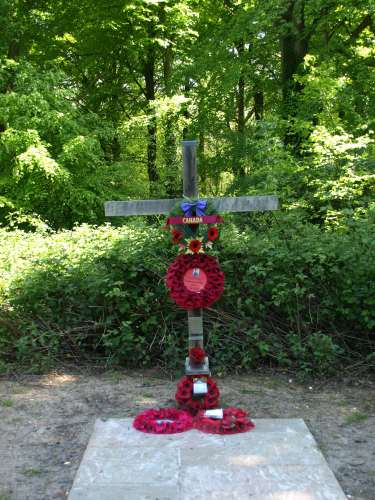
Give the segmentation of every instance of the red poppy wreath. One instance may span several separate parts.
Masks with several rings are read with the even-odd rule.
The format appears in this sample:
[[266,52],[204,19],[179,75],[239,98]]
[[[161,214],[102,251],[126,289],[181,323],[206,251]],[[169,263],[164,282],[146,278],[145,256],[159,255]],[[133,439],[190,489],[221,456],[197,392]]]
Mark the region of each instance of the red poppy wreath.
[[185,411],[172,408],[162,408],[157,410],[153,409],[145,410],[136,417],[133,422],[133,427],[138,430],[146,433],[161,434],[171,434],[183,432],[189,430],[193,427],[193,419],[189,413]]
[[202,432],[216,434],[233,434],[250,431],[255,427],[252,421],[248,418],[248,414],[242,409],[231,407],[223,409],[223,419],[216,419],[204,416],[205,411],[200,411],[194,421],[194,427]]
[[200,254],[190,255],[184,254],[177,257],[173,262],[168,269],[166,277],[166,284],[170,292],[170,297],[180,306],[185,309],[203,308],[208,307],[220,298],[224,290],[224,274],[221,270],[218,262],[215,257],[204,254]]
[[220,392],[214,380],[208,376],[201,377],[207,384],[208,391],[204,397],[194,398],[193,389],[193,385],[194,383],[193,378],[198,378],[195,376],[185,376],[178,382],[175,398],[180,407],[189,411],[194,415],[200,410],[216,408],[219,402]]

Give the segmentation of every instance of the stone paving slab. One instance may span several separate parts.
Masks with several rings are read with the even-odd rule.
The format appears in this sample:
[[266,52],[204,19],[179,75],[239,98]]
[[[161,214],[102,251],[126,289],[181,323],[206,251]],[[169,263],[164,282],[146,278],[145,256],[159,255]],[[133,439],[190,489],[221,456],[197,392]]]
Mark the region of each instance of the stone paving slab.
[[97,420],[92,435],[77,473],[68,500],[265,500],[342,500],[346,498],[306,425],[302,419],[255,419],[256,428],[248,433],[227,436],[206,434],[195,430],[173,435],[152,435],[139,432],[132,428],[132,419],[112,419],[105,421]]

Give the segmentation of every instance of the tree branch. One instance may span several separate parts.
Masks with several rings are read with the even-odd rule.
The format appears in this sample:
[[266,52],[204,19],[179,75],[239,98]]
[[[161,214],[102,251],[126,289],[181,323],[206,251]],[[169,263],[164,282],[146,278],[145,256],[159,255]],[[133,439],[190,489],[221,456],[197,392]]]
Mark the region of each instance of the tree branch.
[[245,124],[247,124],[250,118],[255,115],[255,111],[254,107],[250,110],[249,110],[245,117]]
[[367,14],[355,29],[351,32],[350,37],[350,41],[355,41],[364,30],[372,24],[372,16],[369,14]]
[[339,22],[339,23],[334,26],[330,32],[327,37],[327,41],[329,42],[338,28],[345,24],[345,19],[344,19]]
[[135,83],[139,88],[146,99],[148,100],[148,97],[145,89],[142,85],[138,80],[134,73],[134,69],[127,60],[124,60],[125,65],[129,71]]
[[313,19],[308,28],[306,31],[307,31],[305,38],[306,38],[306,42],[309,43],[311,37],[316,30],[318,24],[321,20],[323,18],[328,15],[329,11],[334,8],[335,5],[331,4],[332,5],[326,5],[320,10],[318,16]]

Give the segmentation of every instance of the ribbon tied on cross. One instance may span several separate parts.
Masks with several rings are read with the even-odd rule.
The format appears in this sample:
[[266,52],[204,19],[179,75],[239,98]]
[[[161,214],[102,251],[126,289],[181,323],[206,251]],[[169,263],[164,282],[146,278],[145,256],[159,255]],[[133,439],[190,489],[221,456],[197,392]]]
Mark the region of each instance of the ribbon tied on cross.
[[[186,202],[181,203],[181,208],[184,212],[184,216],[187,217],[193,217],[194,215],[199,216],[204,216],[207,204],[207,200],[196,200],[198,201]],[[195,214],[192,214],[194,210]]]

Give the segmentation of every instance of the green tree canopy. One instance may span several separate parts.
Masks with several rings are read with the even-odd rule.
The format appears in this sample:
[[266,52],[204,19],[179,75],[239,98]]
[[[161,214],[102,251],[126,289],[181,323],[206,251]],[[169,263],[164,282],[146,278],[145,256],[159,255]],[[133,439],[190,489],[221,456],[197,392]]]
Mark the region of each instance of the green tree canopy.
[[102,203],[109,198],[174,196],[181,192],[179,140],[198,137],[202,194],[277,192],[287,208],[303,210],[315,223],[340,218],[343,210],[364,214],[369,206],[374,187],[373,158],[374,108],[374,1],[279,0],[275,1],[211,0],[132,0],[96,1],[0,0],[0,19],[4,34],[0,43],[0,75],[0,217],[5,223],[14,214],[36,214],[56,227],[70,227],[77,222],[99,222],[103,220]]

